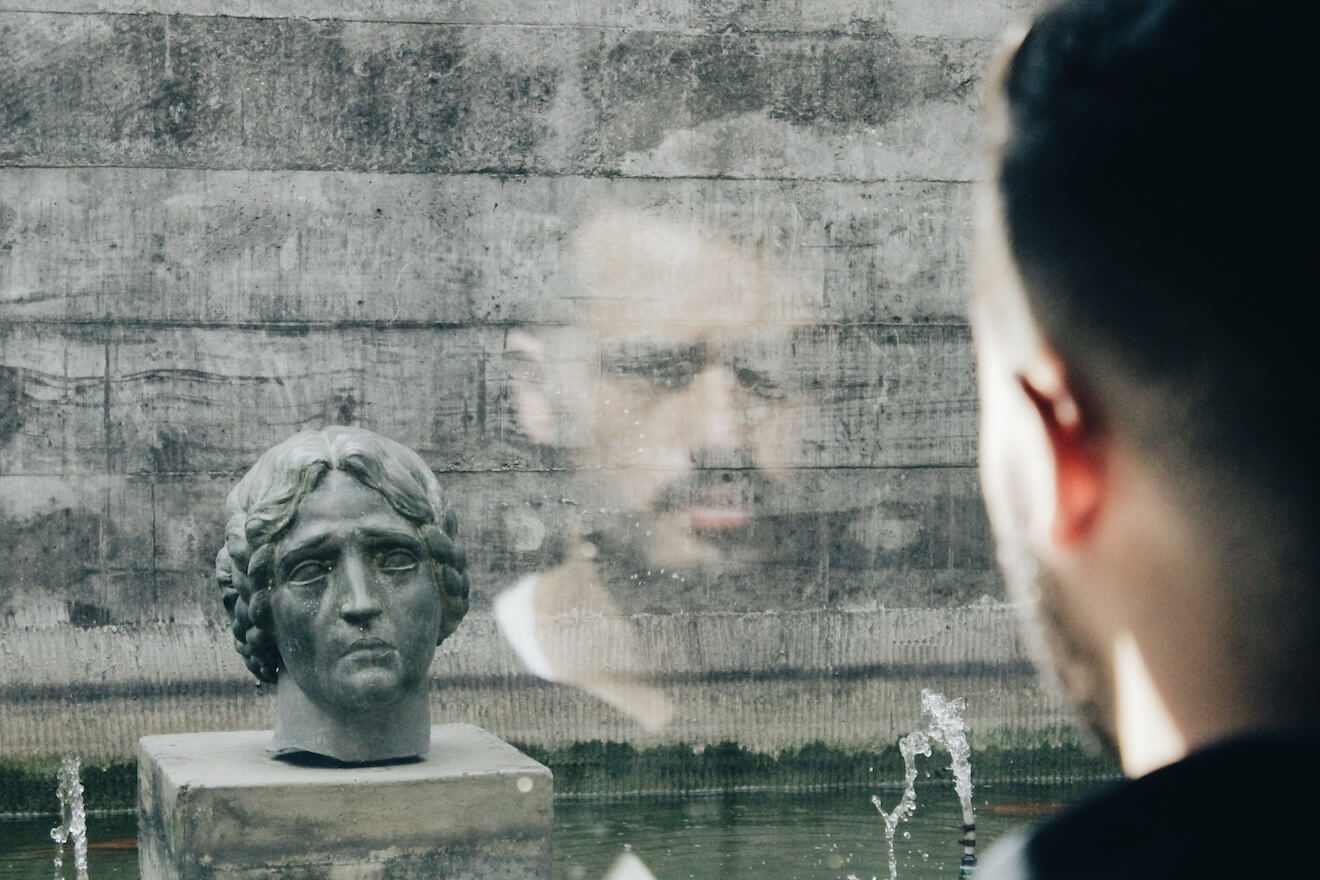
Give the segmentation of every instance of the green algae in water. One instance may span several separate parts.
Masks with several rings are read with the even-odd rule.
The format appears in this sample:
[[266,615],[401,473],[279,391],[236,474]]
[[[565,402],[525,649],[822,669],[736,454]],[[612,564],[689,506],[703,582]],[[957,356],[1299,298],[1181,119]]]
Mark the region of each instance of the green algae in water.
[[[51,880],[57,846],[50,833],[55,817],[0,820],[0,879],[5,880]],[[136,812],[119,812],[111,815],[90,815],[87,819],[88,847],[88,877],[92,880],[120,879],[135,880],[138,876],[136,839],[138,833]],[[72,879],[75,875],[72,860],[65,858],[64,876]]]
[[[903,778],[904,763],[896,744],[873,750],[845,750],[815,741],[774,754],[754,752],[732,741],[700,747],[678,744],[638,749],[626,742],[588,741],[551,749],[516,743],[512,744],[554,771],[556,796],[626,795],[644,792],[681,795],[743,788],[768,789],[838,790],[898,783]],[[1026,748],[974,747],[971,760],[977,783],[1077,783],[1118,778],[1122,773],[1116,761],[1091,755],[1075,744]],[[0,758],[0,817],[56,815],[59,807],[54,786],[60,759]],[[137,769],[133,760],[100,765],[84,763],[81,772],[86,808],[90,812],[136,809]],[[922,769],[952,785],[948,755],[938,750]]]

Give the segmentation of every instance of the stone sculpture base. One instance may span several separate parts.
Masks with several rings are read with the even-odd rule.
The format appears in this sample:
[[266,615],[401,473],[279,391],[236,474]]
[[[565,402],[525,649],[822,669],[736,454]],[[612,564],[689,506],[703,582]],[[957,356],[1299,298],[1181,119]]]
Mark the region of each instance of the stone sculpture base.
[[481,878],[485,880],[549,880],[553,782],[549,770],[488,732],[465,723],[432,727],[430,756],[418,761],[364,766],[322,766],[277,759],[265,749],[272,739],[269,730],[152,736],[139,740],[139,859],[141,880],[256,880],[267,876],[303,880],[374,880],[378,878]]

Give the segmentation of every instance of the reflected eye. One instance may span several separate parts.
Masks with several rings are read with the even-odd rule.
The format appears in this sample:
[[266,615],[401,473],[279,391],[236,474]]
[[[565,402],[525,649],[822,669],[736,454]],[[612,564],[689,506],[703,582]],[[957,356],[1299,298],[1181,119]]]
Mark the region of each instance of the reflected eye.
[[689,386],[702,369],[706,360],[702,346],[670,347],[659,347],[644,345],[626,345],[617,350],[603,352],[601,356],[601,369],[603,375],[645,383],[655,390],[667,392],[681,390]]
[[331,566],[323,562],[315,561],[306,561],[294,568],[287,576],[287,582],[292,585],[299,586],[311,585],[326,578],[331,570]]
[[658,390],[673,391],[684,389],[690,385],[698,372],[697,365],[690,361],[678,359],[652,359],[614,367],[609,374],[623,378],[639,380]]
[[735,366],[735,375],[740,386],[746,390],[762,398],[774,400],[785,398],[785,394],[777,382],[766,373],[741,366]]
[[689,362],[673,362],[666,364],[660,364],[643,374],[653,387],[671,391],[684,389],[691,384],[697,372],[695,366]]
[[412,553],[403,549],[394,549],[382,554],[379,558],[379,567],[382,571],[394,573],[408,572],[416,569],[419,563],[417,557]]

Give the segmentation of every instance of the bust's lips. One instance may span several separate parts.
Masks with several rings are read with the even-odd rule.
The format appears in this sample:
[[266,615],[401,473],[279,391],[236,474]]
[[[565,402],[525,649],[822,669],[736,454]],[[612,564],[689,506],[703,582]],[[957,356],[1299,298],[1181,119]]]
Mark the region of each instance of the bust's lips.
[[393,652],[397,650],[394,645],[384,640],[374,637],[365,637],[352,642],[343,653],[343,657],[364,652],[379,653]]

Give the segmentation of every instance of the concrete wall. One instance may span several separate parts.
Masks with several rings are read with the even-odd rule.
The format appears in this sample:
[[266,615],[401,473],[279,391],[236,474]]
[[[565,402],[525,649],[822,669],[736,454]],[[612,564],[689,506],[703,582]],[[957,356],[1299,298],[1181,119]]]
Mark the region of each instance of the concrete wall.
[[[212,575],[227,488],[261,451],[299,428],[356,423],[412,445],[441,476],[462,518],[473,574],[473,614],[437,661],[436,709],[443,720],[472,720],[508,737],[548,744],[595,738],[643,742],[740,740],[769,750],[815,738],[842,744],[891,740],[914,722],[923,683],[966,694],[985,740],[1067,735],[1058,706],[1037,691],[1005,611],[975,477],[975,383],[964,303],[980,75],[1003,25],[1030,12],[1033,0],[556,3],[297,0],[0,0],[0,701],[0,755],[77,752],[124,757],[140,734],[267,725],[270,697],[251,685],[230,645]],[[680,717],[666,732],[648,733],[589,698],[524,676],[489,621],[490,596],[519,575],[553,562],[555,524],[597,492],[595,467],[568,468],[519,432],[502,352],[508,327],[560,333],[575,308],[565,245],[576,227],[608,207],[656,210],[769,253],[811,324],[808,368],[822,377],[820,400],[789,463],[807,496],[849,514],[846,533],[806,536],[797,556],[753,573],[649,594],[635,622],[652,652],[663,656]]]

